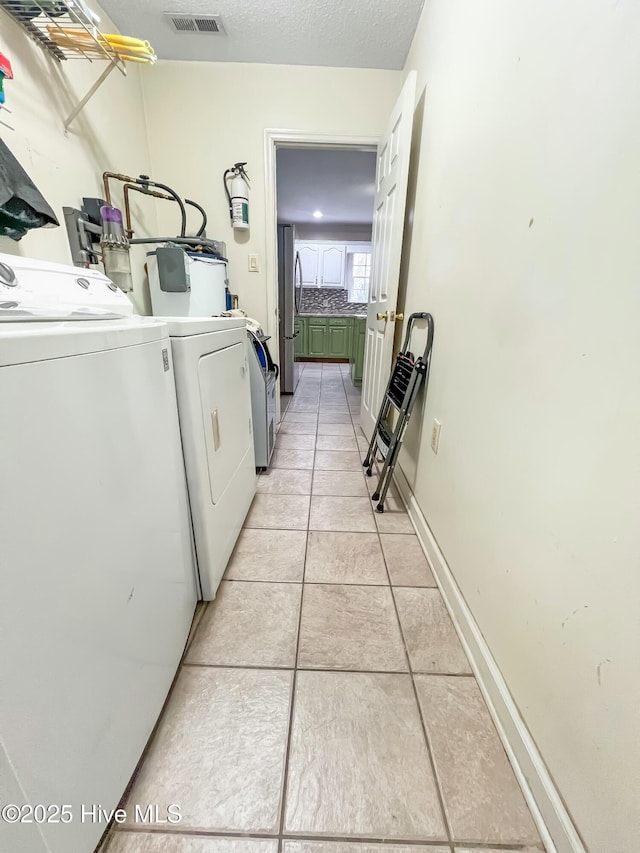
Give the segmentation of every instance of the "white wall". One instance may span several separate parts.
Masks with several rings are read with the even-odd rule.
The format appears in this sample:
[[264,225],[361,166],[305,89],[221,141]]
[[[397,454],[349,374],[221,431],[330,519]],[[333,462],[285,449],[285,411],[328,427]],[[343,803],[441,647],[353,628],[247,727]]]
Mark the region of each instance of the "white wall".
[[[83,196],[103,196],[101,176],[103,171],[112,170],[135,175],[149,171],[149,156],[140,82],[142,76],[154,73],[154,69],[129,66],[126,79],[115,69],[65,135],[63,121],[106,67],[102,62],[91,63],[81,59],[60,63],[50,58],[4,13],[0,13],[0,40],[2,49],[11,60],[15,79],[5,82],[7,105],[12,111],[12,116],[2,112],[1,117],[15,128],[14,132],[0,126],[3,139],[54,210],[61,224],[59,228],[33,230],[18,243],[8,238],[0,238],[0,251],[71,264],[62,206],[79,206]],[[135,263],[135,303],[144,311],[148,306],[142,273],[142,262]],[[144,209],[144,225],[151,234],[157,231],[154,205],[146,203]],[[121,195],[116,190],[113,203],[121,204]],[[106,16],[92,3],[106,24]]]
[[372,237],[372,225],[368,223],[364,223],[360,225],[348,223],[344,224],[322,224],[318,225],[310,223],[292,223],[296,225],[296,238],[306,240],[326,240],[330,241],[367,242],[371,241]]
[[[380,135],[399,89],[402,72],[230,63],[162,62],[143,81],[149,132],[153,178],[175,187],[178,192],[202,203],[209,215],[208,235],[226,242],[230,265],[230,289],[240,295],[240,306],[266,326],[267,320],[265,257],[266,248],[265,211],[264,130],[270,128],[357,136]],[[223,171],[237,161],[246,161],[251,181],[249,235],[231,231],[222,180]],[[160,202],[157,209],[161,228],[171,235],[177,231],[176,210]],[[248,273],[248,253],[259,254],[260,272]]]
[[[522,0],[428,0],[405,70],[416,68],[419,80],[403,281],[405,310],[431,310],[436,320],[435,348],[423,433],[414,427],[401,462],[419,503],[591,853],[637,853],[640,837],[640,762],[638,730],[640,699],[640,525],[640,214],[640,6],[630,0]],[[433,417],[443,423],[438,457],[428,447]]]

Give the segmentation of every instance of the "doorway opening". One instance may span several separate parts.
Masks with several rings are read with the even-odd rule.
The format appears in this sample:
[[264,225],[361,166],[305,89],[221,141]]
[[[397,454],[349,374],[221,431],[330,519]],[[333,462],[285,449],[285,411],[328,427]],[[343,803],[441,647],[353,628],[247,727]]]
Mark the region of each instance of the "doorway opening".
[[281,386],[281,407],[285,408],[297,392],[305,370],[316,371],[324,365],[333,366],[348,384],[347,390],[358,390],[362,379],[365,337],[364,320],[366,316],[371,268],[371,250],[377,156],[375,140],[337,140],[330,143],[305,139],[278,139],[272,140],[273,170],[274,251],[276,270],[276,327],[279,346]]

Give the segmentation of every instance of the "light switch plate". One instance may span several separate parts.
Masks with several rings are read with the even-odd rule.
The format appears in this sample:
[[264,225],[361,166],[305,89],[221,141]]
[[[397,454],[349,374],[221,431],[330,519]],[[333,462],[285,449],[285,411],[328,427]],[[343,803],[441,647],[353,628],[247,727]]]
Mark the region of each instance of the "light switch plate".
[[248,254],[248,268],[250,272],[258,272],[259,268],[258,255],[256,254]]

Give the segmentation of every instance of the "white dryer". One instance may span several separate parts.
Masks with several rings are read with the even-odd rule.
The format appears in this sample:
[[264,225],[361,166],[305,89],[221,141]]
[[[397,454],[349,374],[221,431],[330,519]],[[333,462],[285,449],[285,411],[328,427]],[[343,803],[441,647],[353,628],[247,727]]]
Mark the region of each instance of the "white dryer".
[[203,600],[213,599],[255,494],[257,481],[252,430],[251,397],[247,355],[247,332],[245,319],[221,317],[191,318],[165,318],[171,337],[182,441],[192,518],[199,578]]
[[151,318],[133,317],[129,300],[101,273],[0,254],[0,685],[0,800],[20,790],[25,804],[70,804],[72,822],[46,823],[16,846],[11,826],[0,823],[0,850],[90,853],[106,827],[102,823],[80,820],[81,804],[94,803],[110,809],[118,804],[161,711],[181,657],[195,609],[196,593],[170,344],[166,325]]

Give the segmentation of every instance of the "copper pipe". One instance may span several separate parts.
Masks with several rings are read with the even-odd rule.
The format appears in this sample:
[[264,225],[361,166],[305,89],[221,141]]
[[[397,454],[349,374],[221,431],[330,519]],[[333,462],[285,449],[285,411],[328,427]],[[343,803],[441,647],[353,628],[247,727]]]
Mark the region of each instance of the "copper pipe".
[[109,184],[109,179],[119,180],[126,183],[128,182],[135,183],[137,179],[123,174],[106,171],[103,174],[103,182],[105,193],[105,200],[108,206],[112,206],[112,199]]
[[133,237],[134,232],[132,226],[130,203],[129,195],[130,191],[136,191],[141,193],[147,195],[166,200],[174,201],[173,197],[155,190],[147,189],[136,183],[125,183],[124,188],[125,231],[126,235],[129,240]]

